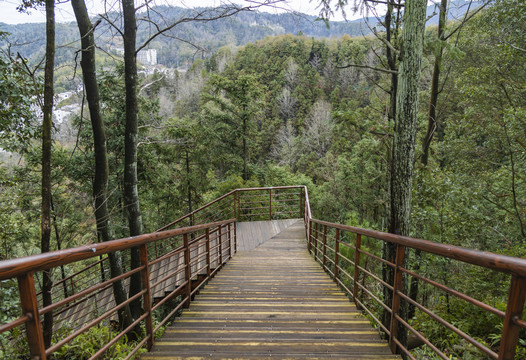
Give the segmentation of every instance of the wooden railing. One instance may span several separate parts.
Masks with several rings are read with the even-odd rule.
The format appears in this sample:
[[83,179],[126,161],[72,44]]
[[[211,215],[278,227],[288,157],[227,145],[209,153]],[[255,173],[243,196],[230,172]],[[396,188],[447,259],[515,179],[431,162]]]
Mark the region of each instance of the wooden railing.
[[[77,337],[97,326],[115,324],[119,310],[138,298],[142,298],[143,314],[124,330],[114,332],[114,336],[92,354],[91,359],[98,358],[123,337],[142,324],[145,333],[132,336],[138,339],[136,347],[129,353],[129,359],[142,347],[150,348],[154,340],[154,334],[160,329],[183,307],[187,307],[193,296],[221,267],[237,251],[236,232],[236,221],[278,219],[288,217],[303,217],[304,187],[300,186],[245,189],[237,189],[207,204],[160,229],[154,233],[21,258],[0,262],[0,286],[4,286],[2,281],[16,279],[18,283],[22,316],[5,324],[0,324],[0,334],[6,334],[7,346],[21,346],[17,351],[28,353],[35,359],[46,359]],[[122,280],[127,289],[131,274],[142,273],[143,290],[119,305],[115,303],[112,287],[114,282]],[[52,305],[43,307],[40,290],[40,273],[48,269],[54,270],[57,276],[52,288]],[[42,328],[42,317],[49,312],[53,313],[54,323],[53,341],[50,347],[44,348]],[[109,253],[119,253],[125,273],[117,277],[110,277]],[[129,269],[129,249],[139,246],[141,255],[141,267]],[[27,335],[27,347],[18,335],[24,328]],[[168,312],[162,307],[172,301],[176,302]],[[67,275],[60,279],[57,274],[63,270]]]
[[[90,328],[103,323],[109,324],[120,308],[139,297],[143,298],[143,315],[127,328],[119,332],[96,351],[91,358],[98,357],[141,322],[145,329],[128,359],[142,347],[151,348],[155,335],[181,308],[189,305],[193,295],[236,251],[236,232],[235,221],[262,220],[299,217],[304,219],[308,250],[328,273],[370,318],[386,336],[393,352],[405,354],[408,358],[415,359],[414,350],[409,349],[399,335],[398,329],[403,326],[440,359],[450,359],[452,354],[434,342],[432,338],[412,320],[400,314],[405,305],[412,307],[423,316],[480,351],[480,358],[509,360],[514,359],[521,329],[526,329],[526,322],[522,317],[526,294],[526,260],[444,244],[317,220],[312,217],[307,189],[301,186],[233,190],[151,234],[0,262],[0,279],[18,279],[22,317],[0,326],[0,333],[10,334],[13,329],[25,327],[29,344],[29,353],[36,359],[44,359]],[[467,294],[432,278],[426,271],[407,267],[404,261],[408,249],[418,250],[425,256],[442,259],[451,266],[473,266],[488,273],[503,274],[509,281],[506,311],[480,301],[475,294]],[[502,322],[502,335],[498,346],[490,347],[465,332],[417,297],[411,297],[405,289],[412,279],[417,279],[422,289],[429,288],[477,308]],[[141,272],[145,286],[142,291],[122,304],[111,303],[99,313],[70,325],[71,332],[55,334],[52,347],[45,349],[42,340],[41,319],[44,313],[52,312],[59,318],[67,318],[67,313],[94,299],[98,301],[104,295],[112,299],[111,284],[120,279],[127,279],[135,272]],[[35,275],[46,269],[57,269],[61,266],[69,266],[66,279],[55,282],[55,303],[43,309],[36,295],[40,284],[35,284]],[[125,259],[128,249],[140,246],[142,265],[138,268],[128,270],[117,278],[110,278],[105,254],[120,251]],[[379,253],[383,243],[395,244],[396,253],[395,261],[384,260]],[[394,281],[387,283],[381,273],[388,268],[394,269]],[[160,315],[161,306],[172,300],[177,300],[167,314]],[[384,300],[384,292],[390,292],[392,303],[386,304]],[[179,275],[180,281],[172,282],[172,287],[162,287]],[[157,279],[149,284],[151,278]]]
[[[133,301],[142,298],[143,313],[126,328],[119,332],[92,355],[91,359],[98,358],[124,336],[143,324],[144,332],[132,336],[139,339],[135,347],[129,354],[128,359],[146,344],[149,349],[153,343],[155,333],[160,329],[183,307],[188,307],[194,294],[234,255],[236,247],[236,219],[222,221],[154,233],[26,257],[8,260],[0,262],[0,280],[17,278],[20,296],[20,306],[23,314],[20,318],[0,326],[0,334],[24,326],[27,334],[28,352],[32,359],[46,359],[76,337],[101,324],[110,325],[110,320],[116,318],[118,311]],[[116,277],[105,280],[99,276],[96,281],[88,280],[83,285],[77,284],[78,290],[71,295],[48,306],[42,308],[37,299],[35,276],[42,271],[97,258],[105,254],[125,251],[139,247],[141,265]],[[77,323],[64,333],[64,322],[55,332],[52,345],[48,349],[44,347],[41,319],[44,314],[51,312],[56,316],[60,316],[65,310],[77,310],[92,299],[99,303],[104,290],[110,293],[104,297],[114,298],[111,289],[113,282],[126,279],[140,271],[143,287],[141,291],[118,305],[113,300],[97,313],[88,308],[88,317],[76,318],[81,322],[80,327]],[[171,300],[176,300],[176,304],[167,314],[161,311],[161,306]],[[153,295],[154,291],[163,291],[163,295],[157,302]],[[150,284],[152,268],[158,273]],[[95,268],[100,264],[100,260],[92,263],[89,269]],[[174,282],[178,274],[182,274],[180,282]],[[163,288],[163,284],[170,284],[173,286]],[[9,342],[14,343],[18,340],[13,338]],[[157,321],[154,325],[154,316]]]
[[[521,329],[526,329],[526,321],[522,320],[526,294],[526,260],[517,258],[414,238],[338,224],[314,219],[309,215],[308,194],[305,190],[306,208],[305,216],[308,236],[308,250],[324,269],[371,319],[385,335],[388,340],[393,353],[402,353],[410,359],[415,359],[413,353],[399,337],[400,326],[405,327],[421,344],[425,344],[438,357],[445,360],[457,358],[453,351],[448,351],[433,343],[422,330],[411,325],[412,319],[403,318],[401,311],[403,301],[407,307],[413,307],[452,335],[471,345],[480,352],[477,358],[484,359],[514,360]],[[420,251],[423,259],[427,256],[437,256],[450,262],[455,261],[459,264],[456,268],[451,262],[447,271],[473,265],[483,270],[489,280],[499,272],[507,275],[509,283],[506,310],[502,311],[471,296],[408,268],[404,261],[408,248]],[[406,284],[410,282],[415,277],[422,286],[427,286],[449,297],[453,297],[494,316],[494,321],[502,321],[502,331],[498,349],[492,349],[463,331],[457,326],[409,295]],[[395,262],[385,260],[371,248],[380,251],[382,242],[396,245]],[[394,270],[393,282],[389,283],[385,282],[381,274],[388,267]],[[385,304],[383,295],[386,291],[390,292],[391,303]],[[381,317],[387,313],[387,319]],[[471,316],[467,312],[464,317]],[[462,318],[456,322],[462,322]]]

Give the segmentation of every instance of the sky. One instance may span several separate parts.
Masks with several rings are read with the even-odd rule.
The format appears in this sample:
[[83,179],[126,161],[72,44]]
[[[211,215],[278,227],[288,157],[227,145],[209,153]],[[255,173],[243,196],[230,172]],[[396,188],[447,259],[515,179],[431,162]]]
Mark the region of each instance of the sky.
[[[39,10],[31,10],[29,14],[23,13],[19,13],[16,9],[22,0],[0,0],[0,22],[11,24],[15,24],[31,22],[45,22],[45,12],[43,8]],[[319,12],[316,8],[318,2],[315,0],[311,1],[307,0],[287,0],[279,4],[279,8],[273,9],[267,7],[265,11],[270,12],[282,12],[288,10],[295,11],[312,15],[318,15]],[[177,6],[188,8],[202,6],[219,6],[227,0],[153,0],[157,4],[171,4]],[[70,2],[62,0],[63,3],[56,6],[56,20],[59,22],[65,22],[74,21],[74,17]],[[104,0],[85,0],[90,15],[94,15],[104,12]],[[249,5],[251,1],[234,0],[234,2],[244,5]],[[119,4],[118,0],[106,1],[110,4]],[[333,20],[343,20],[342,16],[337,16]],[[356,16],[348,18],[352,19],[362,16]]]

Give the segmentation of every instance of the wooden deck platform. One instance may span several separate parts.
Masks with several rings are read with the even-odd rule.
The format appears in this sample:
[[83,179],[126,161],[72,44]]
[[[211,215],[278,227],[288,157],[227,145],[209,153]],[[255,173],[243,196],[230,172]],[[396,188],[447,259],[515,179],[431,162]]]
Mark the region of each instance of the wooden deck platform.
[[196,300],[171,327],[167,328],[162,339],[157,340],[151,352],[142,356],[141,360],[195,359],[402,359],[391,354],[386,342],[381,340],[369,323],[307,252],[305,242],[305,230],[302,222],[296,222],[267,241],[252,241],[261,245],[250,251],[240,251],[197,296]]

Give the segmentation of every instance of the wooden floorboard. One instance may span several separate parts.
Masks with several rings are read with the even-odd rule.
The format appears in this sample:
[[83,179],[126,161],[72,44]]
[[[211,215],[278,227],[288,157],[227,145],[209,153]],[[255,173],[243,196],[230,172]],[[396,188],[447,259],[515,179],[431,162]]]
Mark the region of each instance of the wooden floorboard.
[[[305,230],[302,222],[295,222],[282,229],[278,224],[253,224],[242,227],[241,238],[238,226],[238,244],[246,248],[257,245],[252,251],[241,251],[229,261],[214,279],[210,281],[191,304],[155,344],[151,352],[142,356],[142,360],[179,359],[385,359],[402,359],[391,354],[386,342],[380,339],[377,332],[307,252],[305,242]],[[269,239],[250,239],[243,245],[245,234],[250,233],[256,236],[270,236]]]

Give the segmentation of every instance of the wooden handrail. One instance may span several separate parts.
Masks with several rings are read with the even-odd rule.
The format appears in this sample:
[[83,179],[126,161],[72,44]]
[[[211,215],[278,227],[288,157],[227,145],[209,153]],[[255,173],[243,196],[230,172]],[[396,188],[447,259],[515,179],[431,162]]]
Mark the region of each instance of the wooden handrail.
[[[522,315],[526,298],[526,259],[519,258],[425,240],[329,222],[312,218],[308,204],[308,193],[305,187],[305,220],[307,235],[307,245],[312,255],[334,279],[377,324],[389,337],[389,342],[393,352],[404,352],[409,358],[414,358],[397,336],[398,329],[400,324],[410,331],[440,357],[448,358],[441,350],[415,329],[399,315],[401,299],[414,306],[451,331],[476,347],[486,355],[499,360],[513,360],[519,338],[519,330],[526,327],[526,321],[522,321]],[[438,283],[403,267],[404,252],[407,247],[435,255],[511,275],[506,311],[504,312],[460,292]],[[401,286],[403,274],[415,277],[428,284],[504,319],[504,324],[498,353],[487,347],[402,292]],[[388,242],[397,246],[396,263],[390,263],[360,248],[361,236]],[[379,260],[386,266],[391,266],[395,269],[394,284],[387,284],[360,265],[360,254]],[[393,304],[385,304],[376,296],[359,283],[360,273],[372,277],[393,293]],[[366,303],[358,294],[359,288],[379,305],[389,311],[391,319],[389,328],[386,328],[375,314],[373,309],[367,308]],[[328,227],[335,230],[334,262],[330,262],[334,268],[333,272],[325,260],[326,232]],[[344,244],[354,250],[355,258],[353,262],[340,253],[340,244]],[[354,245],[343,242],[340,238],[343,232],[353,233],[357,236]],[[354,270],[353,277],[339,266],[340,259],[346,261]],[[320,237],[323,237],[323,257],[318,257],[319,251]],[[347,277],[352,285],[351,289],[342,282],[339,277]],[[318,227],[323,226],[323,235]]]
[[18,277],[28,273],[45,270],[78,261],[113,252],[120,251],[168,238],[193,232],[215,226],[226,224],[235,220],[235,218],[208,224],[197,225],[159,232],[131,237],[67,249],[6,260],[0,262],[0,280]]
[[310,219],[315,223],[350,232],[404,246],[441,256],[471,264],[506,273],[515,274],[526,277],[526,259],[524,259],[477,250],[465,248],[458,246],[439,243],[426,240],[361,228],[333,223],[315,219]]
[[[40,324],[37,320],[44,309],[38,309],[38,304],[31,294],[34,294],[33,273],[40,271],[113,252],[141,246],[142,279],[147,284],[149,266],[171,257],[165,254],[159,256],[155,247],[157,260],[148,261],[146,244],[182,235],[184,244],[178,247],[177,253],[184,253],[184,261],[174,270],[173,274],[184,274],[184,280],[159,303],[152,305],[150,292],[160,281],[155,282],[141,293],[150,312],[143,315],[148,334],[140,344],[153,345],[153,333],[160,325],[152,330],[151,312],[170,299],[180,294],[182,302],[170,312],[170,317],[181,307],[187,307],[198,288],[219,270],[223,263],[236,252],[236,221],[243,219],[270,219],[290,213],[278,211],[282,203],[298,206],[304,220],[308,249],[321,265],[364,312],[368,314],[388,336],[391,349],[412,356],[397,335],[400,326],[404,326],[440,356],[445,356],[442,351],[401,316],[400,303],[406,301],[492,358],[503,360],[513,360],[521,328],[526,328],[526,322],[521,320],[526,296],[526,260],[513,257],[420,239],[323,221],[312,217],[307,186],[295,186],[247,188],[233,190],[167,225],[154,233],[89,245],[0,262],[0,280],[18,277],[21,291],[24,295],[22,306],[24,310],[22,317],[9,324],[0,326],[3,332],[25,322],[28,336],[41,336]],[[404,267],[404,255],[408,247],[427,253],[511,275],[507,308],[504,312]],[[498,354],[413,299],[402,291],[402,277],[414,277],[438,289],[500,317],[504,322],[502,337]],[[396,262],[385,261],[362,246],[363,236],[397,245]],[[372,259],[382,266],[394,268],[395,282],[389,284],[367,266],[367,259]],[[367,288],[364,278],[368,277],[393,294],[393,303],[386,303],[376,291]],[[197,221],[205,219],[219,220],[234,214],[235,218],[168,230],[186,219]],[[380,309],[386,309],[391,317],[390,324],[383,324],[368,301],[377,301]],[[39,355],[50,353],[50,349],[44,350],[41,344],[30,343],[31,353]],[[205,254],[190,255],[190,246],[205,246]],[[206,278],[196,285],[192,272],[196,270],[200,273],[205,272]],[[349,243],[344,233],[356,234],[354,243]],[[354,252],[354,256],[346,256],[340,252],[345,247]],[[175,254],[174,249],[169,246],[167,254]],[[250,191],[257,195],[239,196]],[[72,281],[79,271],[66,279]],[[56,304],[63,304],[69,300],[63,299]],[[77,298],[90,291],[84,290]],[[293,193],[287,189],[300,189]],[[101,287],[93,284],[92,289]],[[251,203],[262,205],[247,205]]]

